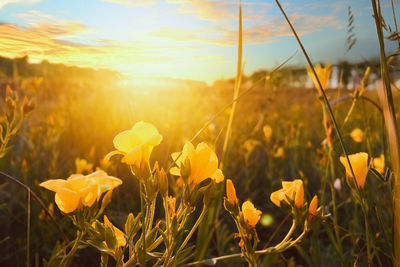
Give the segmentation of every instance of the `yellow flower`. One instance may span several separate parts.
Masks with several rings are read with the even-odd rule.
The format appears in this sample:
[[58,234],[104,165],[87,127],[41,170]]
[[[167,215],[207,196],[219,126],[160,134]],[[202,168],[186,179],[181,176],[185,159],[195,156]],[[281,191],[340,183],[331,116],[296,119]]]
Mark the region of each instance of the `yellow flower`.
[[364,138],[364,134],[362,130],[358,128],[355,128],[350,134],[350,136],[353,140],[355,142],[360,143],[362,142]]
[[238,204],[238,199],[236,195],[236,191],[234,186],[231,180],[229,179],[227,179],[226,184],[226,192],[228,201],[234,206]]
[[[354,173],[357,184],[360,188],[363,188],[365,184],[366,177],[368,172],[368,154],[364,152],[353,154],[348,156]],[[353,180],[353,176],[350,167],[346,158],[346,157],[341,156],[343,157],[340,157],[340,162],[342,163],[346,170],[346,174],[347,178]]]
[[281,201],[285,201],[286,203],[290,204],[289,200],[293,200],[295,202],[295,206],[299,208],[303,205],[304,197],[304,191],[303,184],[302,180],[298,179],[293,180],[295,181],[282,181],[282,189],[280,189],[276,191],[271,194],[270,198],[273,203],[279,207],[281,206]]
[[251,201],[247,201],[242,204],[242,212],[245,222],[249,225],[254,228],[260,219],[261,214],[262,212],[254,207],[253,203]]
[[[224,176],[222,172],[218,167],[218,159],[214,151],[205,143],[199,143],[196,148],[190,142],[186,142],[183,149],[181,153],[177,152],[172,153],[171,157],[175,160],[177,167],[171,168],[170,173],[173,175],[181,175],[181,167],[183,166],[190,171],[188,175],[188,183],[194,186],[200,183],[204,180],[208,178],[212,179],[217,183],[224,181]],[[190,166],[184,166],[188,158]]]
[[[325,67],[321,67],[321,65],[319,64],[315,66],[314,67],[315,71],[322,86],[324,91],[327,88],[331,72],[331,64],[329,63],[327,63]],[[317,80],[315,77],[311,68],[307,66],[307,70],[308,74],[311,78],[312,79],[314,84],[318,91],[320,90]]]
[[98,200],[103,192],[110,190],[122,184],[121,180],[115,177],[109,176],[103,171],[98,171],[86,176],[79,174],[74,174],[65,180],[63,179],[54,179],[43,182],[39,185],[47,189],[55,192],[55,201],[60,210],[65,213],[69,213],[81,208],[83,206],[90,207]]
[[279,146],[275,152],[273,156],[275,157],[273,158],[283,158],[285,155],[284,148],[281,146]]
[[316,213],[318,205],[318,199],[316,195],[315,195],[311,201],[309,207],[308,211],[309,217],[308,215],[308,220],[311,220],[315,215],[316,217]]
[[124,234],[121,230],[116,227],[111,223],[106,215],[104,215],[104,225],[113,229],[114,232],[117,240],[118,246],[125,246],[126,242],[126,239]]
[[141,162],[148,163],[153,148],[161,143],[162,139],[162,135],[160,135],[157,129],[152,124],[141,121],[133,126],[131,130],[127,130],[120,133],[114,138],[113,142],[114,146],[117,150],[113,151],[106,155],[107,160],[112,156],[117,154],[121,154],[124,156],[121,161],[129,165],[134,165],[140,168]]
[[93,164],[88,163],[87,160],[78,158],[76,158],[75,161],[76,173],[78,174],[82,174],[86,172],[91,172],[93,169]]
[[267,125],[266,124],[263,128],[264,137],[267,142],[269,141],[272,135],[272,130],[271,126]]
[[385,159],[384,154],[381,154],[379,157],[373,158],[373,165],[375,169],[379,172],[383,174],[385,171]]

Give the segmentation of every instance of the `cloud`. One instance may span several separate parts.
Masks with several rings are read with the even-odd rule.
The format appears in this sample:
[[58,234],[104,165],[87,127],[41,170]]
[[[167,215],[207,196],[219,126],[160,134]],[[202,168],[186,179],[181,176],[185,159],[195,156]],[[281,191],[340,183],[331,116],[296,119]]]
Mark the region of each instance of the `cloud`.
[[151,5],[157,2],[157,0],[102,0],[100,1],[105,2],[112,3],[122,5],[127,7],[136,6],[146,6]]
[[8,4],[32,4],[40,2],[40,0],[0,0],[0,8],[1,8]]
[[[180,13],[189,14],[194,13],[199,18],[203,20],[212,21],[229,21],[238,19],[238,9],[239,7],[238,2],[234,1],[219,0],[215,1],[209,0],[165,0],[171,4],[180,4],[179,10]],[[272,7],[272,3],[258,2],[242,2],[243,18],[245,20],[254,20],[259,19],[264,17],[268,10]]]
[[[193,43],[199,42],[226,46],[235,45],[237,42],[237,34],[236,24],[228,28],[220,25],[218,26],[206,27],[190,30],[186,29],[170,28],[164,27],[152,33],[152,36],[180,42]],[[246,44],[255,44],[266,43],[274,40],[278,37],[287,36],[292,36],[292,33],[286,22],[280,17],[271,17],[266,23],[260,24],[254,24],[243,28],[243,42]],[[316,16],[301,14],[291,14],[290,17],[299,35],[304,35],[321,30],[325,27],[343,28],[344,23],[333,15],[325,16]]]
[[141,64],[147,65],[164,63],[178,59],[180,53],[185,52],[188,48],[168,45],[145,41],[126,41],[122,42],[114,40],[108,40],[100,39],[90,40],[82,39],[83,42],[72,42],[70,38],[63,38],[66,36],[74,36],[79,41],[79,34],[84,33],[87,29],[85,26],[74,22],[65,22],[49,23],[41,22],[29,27],[21,27],[10,23],[0,24],[0,49],[2,56],[11,57],[18,57],[27,55],[34,61],[38,62],[44,59],[57,63],[63,63],[69,65],[74,65],[97,68],[111,68],[122,71],[136,69],[140,70]]
[[12,16],[22,19],[30,24],[36,23],[40,21],[52,21],[56,19],[54,15],[44,13],[40,11],[36,10],[29,10],[29,11],[25,13],[21,13],[15,14]]

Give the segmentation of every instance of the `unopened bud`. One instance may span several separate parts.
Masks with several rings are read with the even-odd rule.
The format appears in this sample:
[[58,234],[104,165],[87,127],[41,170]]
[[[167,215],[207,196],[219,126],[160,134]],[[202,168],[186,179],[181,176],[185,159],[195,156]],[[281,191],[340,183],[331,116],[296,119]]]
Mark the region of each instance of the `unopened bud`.
[[108,205],[111,201],[112,195],[112,190],[109,190],[104,196],[102,200],[101,209],[102,210],[104,210]]
[[28,116],[31,113],[35,106],[35,103],[33,99],[30,100],[25,96],[22,103],[21,109],[24,116]]
[[159,171],[158,180],[158,184],[159,190],[162,196],[165,197],[167,196],[168,192],[168,179],[165,172],[163,168]]

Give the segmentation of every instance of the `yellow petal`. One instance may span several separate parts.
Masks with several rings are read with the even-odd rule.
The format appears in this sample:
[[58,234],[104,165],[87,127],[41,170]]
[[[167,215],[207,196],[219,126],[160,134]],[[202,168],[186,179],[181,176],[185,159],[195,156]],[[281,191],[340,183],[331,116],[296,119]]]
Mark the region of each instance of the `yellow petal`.
[[142,146],[140,145],[138,146],[137,146],[131,150],[125,155],[121,161],[129,165],[133,165],[140,166],[140,164],[142,157]]
[[81,198],[81,201],[84,206],[86,206],[91,207],[98,198],[98,185],[94,183],[92,184],[90,184],[86,187],[82,189],[78,192]]
[[122,180],[118,178],[112,176],[108,176],[106,172],[99,170],[87,176],[88,178],[89,179],[94,181],[99,187],[99,193],[100,195],[104,192],[115,188],[122,184]]
[[172,167],[170,170],[170,174],[177,176],[180,176],[180,169],[177,167]]
[[125,155],[126,153],[121,151],[115,150],[116,151],[109,152],[104,158],[105,161],[108,162],[112,156],[119,154],[121,155]]
[[316,195],[315,195],[310,203],[308,211],[309,215],[308,220],[312,219],[312,217],[316,215],[316,211],[318,206],[318,199]]
[[215,173],[211,175],[211,178],[217,183],[219,183],[223,181],[224,180],[224,176],[221,170],[219,169],[218,169],[214,172]]
[[[353,154],[348,156],[356,179],[357,185],[361,188],[363,188],[365,184],[366,177],[368,172],[368,154],[364,152]],[[347,157],[340,157],[340,161],[343,165],[345,167],[347,179],[352,179],[353,177],[351,170],[351,169],[346,158]]]
[[69,213],[75,211],[77,208],[79,204],[80,197],[78,193],[74,191],[67,188],[60,188],[57,192],[55,196],[55,201],[60,210],[65,213]]
[[364,138],[364,134],[362,130],[358,128],[355,128],[350,134],[350,135],[354,142],[360,143],[362,142]]
[[381,154],[380,157],[377,157],[373,159],[373,165],[375,169],[379,172],[383,174],[385,171],[385,159],[384,154]]
[[136,136],[135,135],[131,130],[127,130],[120,133],[116,136],[114,137],[113,141],[114,147],[118,150],[126,153],[130,151],[130,150],[138,145],[140,140],[135,139]]
[[195,152],[190,159],[191,166],[191,170],[189,178],[189,182],[193,182],[195,184],[199,184],[204,180],[212,176],[216,171],[218,167],[218,159],[215,154],[213,150],[205,143],[201,143],[197,145]]
[[276,206],[280,207],[280,203],[282,199],[281,197],[281,193],[284,191],[281,189],[277,191],[276,191],[272,193],[271,192],[270,199]]
[[242,204],[242,212],[245,220],[247,224],[254,228],[260,219],[261,213],[261,211],[256,209],[253,204],[249,201],[247,201]]
[[271,126],[267,125],[266,124],[263,128],[264,137],[267,142],[269,141],[272,135],[272,130]]
[[238,205],[238,199],[236,195],[236,191],[232,181],[229,179],[227,179],[226,184],[226,192],[227,198],[230,203],[235,206],[237,203]]
[[88,180],[86,176],[79,174],[74,174],[67,178],[67,186],[68,188],[73,190],[73,191],[77,192],[82,189],[88,186]]
[[44,182],[43,182],[39,185],[45,188],[54,192],[56,192],[61,188],[66,186],[67,181],[63,179],[51,179],[53,180],[48,180]]
[[295,201],[295,205],[297,208],[301,208],[303,206],[304,196],[304,190],[303,186],[300,186],[296,192]]

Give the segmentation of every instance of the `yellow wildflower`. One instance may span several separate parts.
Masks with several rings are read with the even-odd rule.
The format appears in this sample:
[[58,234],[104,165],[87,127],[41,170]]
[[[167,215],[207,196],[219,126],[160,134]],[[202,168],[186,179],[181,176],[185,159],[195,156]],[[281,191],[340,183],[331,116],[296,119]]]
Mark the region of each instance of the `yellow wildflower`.
[[115,234],[119,248],[121,245],[122,247],[125,246],[126,242],[125,234],[119,229],[116,227],[111,223],[106,215],[104,215],[104,224],[107,228],[108,227],[112,228]]
[[[368,154],[364,152],[353,154],[348,156],[354,173],[357,184],[360,188],[363,188],[365,184],[366,177],[368,172]],[[342,163],[346,170],[346,174],[347,178],[353,180],[353,176],[350,167],[346,158],[346,157],[341,156],[343,157],[340,157],[340,162]]]
[[284,148],[281,146],[279,146],[276,150],[273,156],[275,157],[273,158],[283,158],[285,155]]
[[267,125],[266,124],[263,128],[264,138],[266,142],[270,142],[269,141],[271,138],[272,134],[272,130],[271,126]]
[[234,206],[238,204],[238,199],[236,195],[236,191],[232,181],[229,179],[227,179],[226,184],[226,192],[228,201]]
[[253,203],[251,201],[247,201],[242,204],[242,212],[245,222],[249,225],[254,228],[260,219],[261,215],[262,212],[254,207]]
[[[325,67],[323,67],[319,64],[315,66],[314,67],[315,71],[322,86],[323,90],[324,90],[327,88],[331,72],[331,64],[329,63],[327,63]],[[311,68],[307,66],[307,70],[308,74],[311,78],[312,79],[314,84],[318,91],[320,90],[317,80]]]
[[79,174],[74,174],[65,180],[63,179],[54,179],[43,182],[39,185],[47,189],[55,192],[55,201],[60,210],[65,213],[70,213],[84,206],[92,206],[100,197],[103,192],[110,190],[122,184],[121,180],[115,177],[109,176],[104,171],[98,171],[86,176]]
[[286,203],[290,204],[289,200],[293,200],[295,202],[295,206],[299,208],[303,205],[304,198],[304,194],[303,181],[299,179],[295,179],[294,181],[282,181],[282,189],[280,189],[276,191],[271,194],[270,198],[273,203],[279,207],[280,207],[280,205],[281,201],[285,201]]
[[385,159],[384,154],[381,154],[379,157],[373,158],[373,165],[375,169],[379,172],[383,174],[385,171]]
[[[170,173],[174,175],[181,175],[181,169],[180,169],[182,165],[186,168],[190,170],[188,177],[188,183],[191,184],[196,185],[200,183],[204,180],[208,178],[212,179],[217,183],[224,181],[224,176],[222,172],[218,167],[218,159],[214,151],[205,143],[199,143],[195,149],[192,143],[186,142],[183,149],[181,153],[177,152],[172,153],[172,157],[175,161],[178,167],[171,168]],[[187,159],[189,160],[190,166],[185,166]]]
[[133,126],[131,130],[127,130],[120,133],[114,138],[113,142],[114,146],[117,150],[113,151],[106,155],[107,160],[112,156],[117,154],[121,154],[124,156],[121,161],[129,165],[134,165],[140,168],[141,162],[148,163],[152,151],[154,147],[160,144],[162,140],[162,135],[160,135],[157,129],[152,124],[141,121]]
[[364,134],[362,130],[358,128],[355,128],[350,134],[350,136],[353,140],[355,142],[360,143],[362,142],[364,138]]
[[75,161],[76,173],[78,174],[82,174],[86,172],[91,172],[93,169],[93,164],[87,162],[87,160],[78,158],[76,158]]

